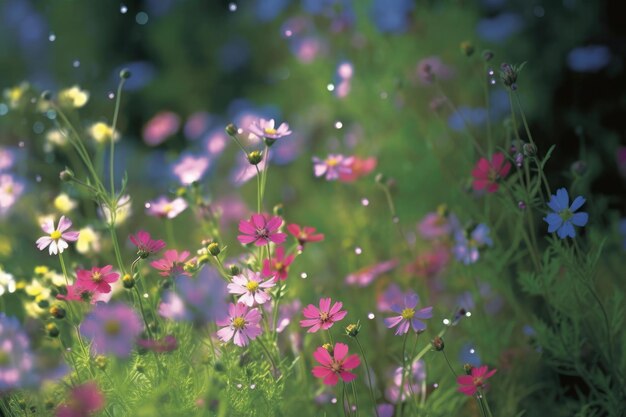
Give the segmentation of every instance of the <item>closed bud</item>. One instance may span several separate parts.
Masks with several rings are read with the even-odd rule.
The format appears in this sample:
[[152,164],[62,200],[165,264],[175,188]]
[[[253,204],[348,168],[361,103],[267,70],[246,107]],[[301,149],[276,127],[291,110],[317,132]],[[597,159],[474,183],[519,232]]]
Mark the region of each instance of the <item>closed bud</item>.
[[44,101],[50,101],[52,97],[52,93],[48,90],[46,90],[41,93],[41,99]]
[[187,189],[184,187],[179,187],[176,191],[176,196],[179,197],[184,197],[187,193]]
[[273,212],[275,216],[283,216],[284,214],[284,206],[281,202],[273,207]]
[[473,45],[469,41],[465,41],[460,44],[461,51],[468,57],[472,56],[475,50]]
[[523,201],[519,201],[518,204],[518,208],[521,210],[525,210],[527,207],[526,203]]
[[379,174],[376,174],[375,179],[376,183],[383,185],[387,182],[387,179],[385,175],[381,173],[377,173]]
[[203,254],[199,256],[198,255],[197,261],[199,265],[203,265],[208,263],[209,262],[209,258],[208,254]]
[[130,78],[132,75],[131,71],[129,69],[125,68],[120,71],[120,78],[125,80]]
[[50,306],[50,302],[46,299],[42,299],[38,301],[37,304],[40,308],[45,309],[49,307]]
[[361,327],[360,323],[358,321],[357,323],[353,323],[346,326],[345,330],[346,334],[347,335],[351,337],[357,337],[360,331]]
[[487,62],[491,61],[492,58],[493,60],[494,55],[493,51],[489,50],[485,50],[482,55],[484,60]]
[[238,129],[236,125],[232,123],[229,123],[225,128],[226,133],[231,136],[233,136],[237,134],[238,133]]
[[122,279],[123,284],[124,288],[128,289],[132,289],[135,285],[135,281],[133,277],[129,274],[125,274]]
[[216,242],[211,242],[207,247],[207,249],[212,256],[216,256],[220,254],[221,250],[218,243]]
[[239,275],[241,273],[241,269],[236,265],[232,264],[234,265],[230,265],[229,269],[230,275],[235,276],[235,275]]
[[60,172],[59,176],[60,180],[66,182],[70,181],[74,178],[74,174],[73,171],[66,167],[63,171]]
[[523,64],[518,68],[514,66],[507,63],[502,63],[500,69],[501,69],[500,76],[501,80],[505,86],[509,87],[512,90],[516,90],[517,88],[516,82],[518,77],[519,72],[523,66]]
[[61,307],[57,305],[53,305],[49,310],[51,316],[57,319],[62,319],[66,317],[66,311]]
[[250,164],[253,165],[257,165],[263,160],[263,156],[262,152],[258,151],[253,151],[248,154],[247,158]]
[[46,331],[48,335],[49,336],[55,338],[59,336],[59,330],[55,323],[49,323],[47,324],[46,325]]
[[266,146],[271,147],[276,141],[276,139],[264,137],[263,140],[266,145]]
[[537,146],[531,143],[525,143],[523,146],[523,152],[526,157],[531,157],[536,155],[537,153]]
[[445,346],[442,338],[438,336],[436,336],[431,342],[431,343],[433,347],[436,351],[443,351]]
[[328,351],[331,356],[333,356],[334,350],[334,348],[332,344],[330,343],[324,343],[322,346],[324,349]]
[[102,355],[99,355],[94,358],[94,362],[96,366],[97,367],[101,370],[105,370],[107,368],[108,364],[108,359],[107,357]]
[[464,370],[467,375],[471,375],[472,369],[474,368],[471,364],[465,363],[463,369],[464,367]]
[[571,170],[574,175],[580,176],[585,174],[587,170],[588,167],[586,162],[581,160],[578,160],[571,165]]

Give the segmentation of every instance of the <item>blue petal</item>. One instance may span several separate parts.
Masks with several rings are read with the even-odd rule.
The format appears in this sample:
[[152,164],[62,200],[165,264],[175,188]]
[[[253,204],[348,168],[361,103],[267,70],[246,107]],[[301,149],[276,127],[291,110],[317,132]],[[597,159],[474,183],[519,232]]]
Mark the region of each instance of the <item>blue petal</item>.
[[569,236],[569,237],[574,238],[575,236],[575,231],[573,226],[571,222],[567,221],[568,222],[564,222],[563,227],[559,228],[557,232],[558,236],[562,239],[564,239]]
[[571,219],[571,222],[576,226],[582,227],[586,225],[588,221],[588,213],[584,212],[579,212],[581,213],[575,213]]
[[557,214],[555,213],[549,213],[544,219],[548,224],[549,225],[548,230],[549,234],[554,232],[561,227],[561,226],[563,222],[562,218]]
[[561,188],[557,190],[555,201],[556,209],[553,208],[553,210],[558,212],[569,208],[569,196],[567,191],[565,188]]
[[584,204],[586,200],[582,196],[578,196],[572,203],[572,204],[569,211],[574,212],[578,209]]

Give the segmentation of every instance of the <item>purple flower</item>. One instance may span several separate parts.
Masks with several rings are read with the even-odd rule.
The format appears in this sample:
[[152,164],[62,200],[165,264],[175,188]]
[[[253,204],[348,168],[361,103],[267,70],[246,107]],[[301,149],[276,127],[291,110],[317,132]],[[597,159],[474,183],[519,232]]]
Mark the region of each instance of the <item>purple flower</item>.
[[407,333],[411,326],[416,332],[421,331],[426,329],[426,324],[421,321],[423,319],[427,319],[432,318],[432,307],[427,307],[416,311],[416,307],[419,302],[419,298],[417,294],[411,292],[404,297],[403,304],[395,304],[391,306],[391,310],[400,315],[386,318],[384,320],[385,325],[389,328],[397,327],[395,335],[402,335]]
[[385,396],[391,403],[404,402],[414,393],[421,391],[421,384],[426,378],[425,362],[421,361],[412,362],[411,370],[405,374],[405,378],[402,393],[400,393],[400,386],[402,383],[402,367],[397,367],[393,372],[392,381],[385,391]]
[[11,174],[0,174],[0,216],[4,215],[16,202],[24,191],[24,187],[23,183],[19,181]]
[[274,119],[267,120],[262,118],[259,119],[254,121],[250,125],[248,129],[251,133],[257,137],[263,137],[276,140],[282,137],[290,135],[292,133],[289,129],[289,125],[285,123],[281,123],[276,129]]
[[230,303],[228,309],[228,317],[217,321],[217,326],[223,327],[217,333],[218,338],[223,342],[227,342],[232,339],[235,344],[241,347],[246,346],[250,340],[254,339],[263,332],[259,324],[262,318],[261,314],[257,308],[249,309],[249,307],[241,303],[234,304]]
[[485,246],[492,246],[493,242],[489,235],[490,230],[489,227],[484,224],[479,224],[474,228],[468,239],[467,232],[464,230],[460,229],[455,232],[455,240],[456,242],[453,251],[456,259],[467,265],[474,263],[479,259],[480,254],[479,249]]
[[394,304],[400,304],[403,300],[406,294],[407,295],[411,293],[409,292],[405,294],[401,291],[400,287],[395,283],[391,283],[384,292],[377,297],[377,309],[382,312],[388,312]]
[[2,147],[0,147],[0,172],[3,171],[7,170],[12,167],[15,161],[15,157],[12,151],[6,148]]
[[314,165],[314,173],[316,177],[325,176],[325,180],[337,180],[341,174],[347,175],[351,174],[351,168],[352,158],[347,158],[339,154],[329,154],[325,160],[315,157],[312,158]]
[[590,45],[588,46],[575,48],[568,53],[567,59],[568,67],[575,72],[598,72],[609,64],[612,58],[611,52],[609,48],[603,45]]
[[85,318],[80,327],[80,330],[83,336],[92,341],[92,350],[97,354],[112,354],[116,356],[125,358],[129,356],[133,348],[135,341],[142,331],[143,327],[141,320],[135,311],[130,307],[122,303],[113,303],[111,304],[98,304]]
[[9,390],[23,387],[36,385],[39,381],[35,372],[35,358],[30,348],[30,344],[27,335],[21,328],[19,321],[13,317],[7,317],[3,314],[0,314],[0,392],[4,392]]
[[568,237],[574,238],[576,235],[574,226],[582,227],[586,225],[588,221],[588,214],[584,212],[575,213],[584,204],[586,200],[581,196],[576,197],[570,207],[568,191],[564,188],[557,189],[556,195],[552,195],[550,200],[548,206],[554,213],[548,213],[544,220],[548,225],[548,232],[552,233],[556,231],[559,238],[564,239]]
[[159,199],[150,201],[146,203],[146,214],[153,216],[163,218],[173,219],[188,207],[187,202],[183,198],[179,197],[171,201],[162,195]]
[[173,172],[178,178],[183,185],[189,185],[200,180],[208,168],[210,164],[209,158],[200,156],[199,157],[195,157],[187,155],[177,162],[173,167]]

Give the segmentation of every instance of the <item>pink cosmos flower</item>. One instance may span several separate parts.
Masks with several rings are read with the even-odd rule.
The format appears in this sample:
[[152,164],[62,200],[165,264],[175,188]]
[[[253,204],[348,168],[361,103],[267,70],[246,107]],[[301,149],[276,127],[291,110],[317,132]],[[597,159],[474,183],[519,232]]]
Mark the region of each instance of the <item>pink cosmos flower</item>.
[[303,309],[303,313],[305,320],[300,320],[300,327],[309,327],[307,332],[312,333],[316,332],[321,329],[324,330],[328,329],[333,326],[334,323],[343,319],[347,314],[346,310],[341,311],[342,306],[342,302],[335,302],[331,309],[331,298],[321,298],[319,304],[319,309],[311,304]]
[[229,314],[227,318],[216,321],[217,325],[224,328],[218,330],[217,335],[220,340],[224,342],[228,342],[232,339],[235,344],[241,347],[246,346],[249,340],[253,340],[263,332],[259,324],[261,320],[261,314],[257,308],[249,309],[249,307],[241,303],[234,304],[230,303],[228,308]]
[[156,340],[146,339],[142,339],[138,340],[137,344],[145,349],[158,353],[165,353],[170,352],[174,350],[178,347],[177,339],[172,335],[167,335],[160,339]]
[[248,129],[252,134],[258,137],[263,137],[276,140],[282,137],[290,135],[292,133],[287,123],[282,123],[276,129],[274,119],[266,120],[260,117],[260,119],[253,121],[250,125]]
[[269,244],[271,242],[278,244],[282,244],[286,238],[286,234],[278,231],[283,223],[282,217],[276,216],[270,217],[268,214],[253,214],[250,220],[241,220],[239,224],[239,230],[242,234],[238,235],[238,240],[243,244],[249,244],[253,243],[257,246],[261,246]]
[[440,58],[436,56],[431,56],[418,61],[416,73],[422,84],[428,85],[433,83],[435,79],[449,79],[455,74],[452,68],[444,64]]
[[404,305],[396,304],[392,305],[391,310],[400,315],[384,319],[384,323],[388,328],[392,328],[398,326],[394,335],[401,335],[406,334],[411,326],[416,332],[426,329],[426,325],[419,319],[427,319],[432,318],[432,307],[427,307],[416,311],[416,307],[419,302],[419,297],[414,293],[410,293],[404,297]]
[[158,113],[145,124],[143,131],[143,138],[145,143],[150,146],[156,146],[164,142],[168,138],[173,135],[178,131],[180,124],[180,120],[179,116],[172,112],[166,111]]
[[354,157],[348,158],[348,162],[350,170],[350,172],[343,172],[343,171],[339,173],[339,180],[342,182],[353,182],[362,177],[367,175],[375,169],[377,165],[377,160],[375,157],[371,157],[363,159],[356,156],[352,156]]
[[408,272],[421,277],[432,278],[440,274],[448,264],[450,260],[450,253],[449,249],[443,246],[437,246],[430,250],[420,253],[415,261],[406,267],[407,272]]
[[143,259],[147,258],[151,255],[156,253],[163,249],[166,245],[163,240],[155,240],[151,239],[151,235],[147,231],[140,230],[134,235],[130,235],[129,239],[137,248],[137,255]]
[[352,175],[351,167],[353,162],[352,157],[347,158],[340,154],[329,154],[326,159],[322,159],[315,157],[312,158],[314,165],[314,173],[316,177],[325,176],[325,179],[329,181],[339,179],[341,175]]
[[143,330],[143,324],[137,313],[133,309],[127,305],[122,303],[112,303],[110,304],[97,304],[95,308],[87,315],[81,324],[80,331],[87,340],[92,342],[92,350],[97,354],[113,354],[119,357],[129,357],[136,339]]
[[423,238],[430,240],[451,236],[454,228],[458,226],[458,219],[453,215],[446,215],[446,211],[443,206],[435,212],[431,212],[425,215],[418,225],[418,231]]
[[398,261],[394,259],[368,266],[348,275],[346,278],[346,283],[350,285],[357,285],[363,287],[367,286],[373,282],[377,277],[394,269],[397,265]]
[[300,247],[301,251],[304,247],[305,243],[310,242],[316,242],[324,240],[324,235],[320,233],[316,234],[316,229],[312,227],[305,226],[301,226],[297,224],[291,224],[287,226],[287,230],[298,240]]
[[191,276],[192,275],[184,270],[184,265],[189,255],[189,251],[184,251],[179,254],[177,250],[166,250],[162,258],[151,262],[150,265],[156,269],[162,271],[158,273],[162,276],[174,278],[181,275]]
[[89,381],[72,389],[69,400],[65,403],[58,406],[56,410],[56,417],[84,417],[89,416],[99,411],[104,407],[105,401],[104,396],[94,381]]
[[58,228],[55,229],[53,220],[49,220],[41,225],[42,230],[50,236],[46,236],[40,237],[36,242],[38,249],[42,250],[49,246],[49,254],[54,255],[62,253],[69,246],[67,241],[73,242],[78,240],[79,232],[67,230],[72,226],[72,222],[64,216],[61,216],[58,224]]
[[88,290],[84,288],[80,282],[74,283],[76,284],[66,286],[67,294],[65,295],[59,293],[56,297],[57,299],[67,301],[78,301],[89,302],[92,304],[96,304],[100,302],[108,303],[112,297],[112,292],[104,293],[99,292],[92,290]]
[[323,378],[323,383],[327,385],[336,385],[340,378],[345,382],[350,382],[356,378],[355,374],[347,371],[354,369],[361,363],[358,355],[354,354],[347,357],[348,351],[348,346],[343,343],[336,343],[334,347],[332,356],[325,347],[318,347],[312,356],[322,365],[313,367],[312,372],[315,377],[319,378]]
[[405,295],[400,288],[396,283],[391,283],[387,288],[382,294],[377,295],[377,309],[382,312],[388,312],[394,304],[401,304],[405,296]]
[[275,277],[276,280],[286,280],[288,275],[289,267],[294,259],[294,255],[285,256],[285,248],[281,246],[276,248],[275,257],[263,260],[263,267],[262,272],[264,277]]
[[108,265],[101,268],[97,267],[94,267],[90,270],[86,270],[78,269],[76,273],[77,277],[77,284],[84,289],[88,291],[92,291],[96,293],[107,293],[111,292],[111,288],[110,284],[117,281],[120,275],[118,273],[112,272],[112,265]]
[[497,191],[499,187],[498,181],[507,176],[511,168],[511,164],[506,160],[503,153],[495,153],[490,161],[482,157],[478,162],[476,166],[472,171],[472,175],[474,178],[473,185],[473,189],[477,191],[485,189],[489,193],[493,193]]
[[149,215],[161,218],[173,219],[188,207],[187,202],[183,198],[179,197],[171,201],[162,195],[159,199],[150,201],[146,203],[146,213]]
[[10,174],[0,174],[0,216],[4,215],[16,202],[22,194],[24,190],[24,184],[20,181]]
[[201,179],[208,168],[210,163],[209,158],[200,156],[196,158],[192,156],[187,155],[173,166],[173,172],[179,179],[182,185],[189,185]]
[[260,305],[265,303],[271,299],[268,290],[276,285],[276,281],[273,279],[264,280],[260,273],[249,270],[244,273],[233,276],[232,282],[227,286],[229,293],[241,295],[238,300],[238,303],[242,303],[250,307],[251,307],[256,303]]
[[490,371],[488,371],[488,366],[484,365],[477,368],[473,367],[471,370],[471,375],[462,375],[457,377],[457,383],[459,384],[458,391],[468,396],[472,396],[476,394],[479,389],[487,388],[486,380],[495,374],[497,368]]

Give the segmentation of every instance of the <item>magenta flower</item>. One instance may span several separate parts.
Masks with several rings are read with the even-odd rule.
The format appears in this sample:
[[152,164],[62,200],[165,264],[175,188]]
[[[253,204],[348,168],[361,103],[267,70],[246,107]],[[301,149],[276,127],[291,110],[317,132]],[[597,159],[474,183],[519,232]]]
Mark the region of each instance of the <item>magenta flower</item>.
[[197,158],[189,155],[184,157],[177,163],[173,166],[173,172],[179,179],[182,185],[189,185],[201,179],[209,166],[209,158],[201,156]]
[[274,287],[276,285],[276,281],[272,278],[264,281],[260,273],[249,270],[242,274],[233,276],[232,282],[227,287],[230,293],[240,295],[238,302],[251,307],[256,303],[260,305],[265,303],[271,299],[271,297],[268,292],[270,288]]
[[143,131],[143,138],[145,143],[150,146],[157,146],[176,133],[180,126],[180,120],[179,116],[172,112],[168,111],[163,111],[158,113],[145,124]]
[[404,305],[396,304],[392,305],[391,310],[399,314],[400,315],[384,319],[384,323],[388,328],[392,328],[398,326],[394,335],[402,335],[407,333],[411,326],[416,331],[426,330],[426,324],[419,319],[427,319],[432,318],[432,307],[427,307],[416,311],[416,307],[419,302],[419,298],[417,294],[411,292],[404,297]]
[[340,172],[339,179],[342,182],[353,182],[360,178],[369,174],[376,168],[377,164],[377,159],[374,157],[362,158],[354,156],[347,159],[346,163],[350,169],[349,172]]
[[184,270],[184,266],[190,253],[186,251],[179,253],[175,250],[166,250],[162,258],[151,262],[150,265],[161,272],[158,273],[162,276],[175,278],[176,276],[183,275],[190,276],[192,275]]
[[287,226],[287,230],[297,239],[301,250],[302,250],[307,242],[316,242],[324,240],[324,235],[320,233],[316,233],[316,229],[312,227],[305,226],[301,226],[297,224],[291,224]]
[[82,286],[80,282],[76,282],[74,285],[70,285],[66,286],[67,294],[58,294],[56,297],[57,299],[67,301],[75,301],[90,302],[91,304],[95,304],[99,302],[108,303],[112,296],[112,292],[104,293],[98,292],[94,290],[90,290],[86,289]]
[[151,235],[147,231],[140,230],[134,235],[130,235],[129,239],[137,248],[137,255],[143,259],[147,258],[151,255],[156,253],[163,249],[166,245],[163,240],[155,240],[151,239]]
[[153,200],[146,203],[146,213],[149,215],[161,218],[165,218],[172,219],[176,217],[188,207],[187,202],[183,198],[179,197],[171,201],[162,195],[158,200]]
[[350,285],[357,285],[363,287],[367,286],[373,282],[377,277],[394,269],[397,265],[398,261],[394,259],[368,266],[348,275],[346,278],[346,283]]
[[78,240],[79,232],[67,230],[72,226],[72,222],[64,216],[61,216],[58,224],[58,228],[55,229],[53,220],[48,220],[41,225],[42,230],[50,236],[40,237],[36,242],[37,246],[39,250],[42,250],[49,246],[49,254],[54,255],[62,253],[68,246],[67,241],[73,242]]
[[111,292],[111,288],[110,284],[116,282],[119,278],[119,274],[111,271],[113,267],[110,264],[101,268],[97,267],[94,267],[90,270],[86,270],[78,269],[76,273],[77,277],[77,285],[83,289],[89,291],[96,293],[107,293]]
[[355,374],[347,371],[354,369],[361,363],[358,355],[354,354],[347,357],[348,351],[348,346],[343,343],[336,343],[333,349],[332,357],[327,349],[323,347],[318,347],[312,356],[322,365],[313,367],[312,372],[315,377],[319,378],[323,378],[323,383],[327,385],[336,385],[340,378],[345,382],[350,382],[356,378]]
[[85,318],[80,327],[80,331],[87,339],[92,341],[92,350],[97,354],[112,354],[119,357],[129,357],[135,341],[143,329],[142,321],[134,310],[125,304],[121,303],[116,304],[97,304],[95,308]]
[[321,329],[324,330],[328,329],[333,326],[334,323],[343,319],[347,314],[346,310],[341,311],[342,306],[342,302],[336,302],[331,306],[331,298],[321,298],[319,304],[319,309],[311,304],[303,309],[303,314],[306,319],[300,321],[300,327],[309,327],[308,332],[313,333]]
[[485,365],[477,368],[473,367],[471,370],[471,375],[462,375],[457,377],[457,383],[459,384],[458,391],[468,396],[472,396],[476,394],[479,389],[487,388],[486,380],[495,374],[498,369],[494,369],[488,372],[488,367]]
[[249,244],[253,243],[257,246],[261,246],[269,244],[271,242],[278,244],[282,244],[286,238],[286,234],[278,231],[283,223],[282,218],[275,216],[271,217],[265,214],[253,214],[250,220],[241,220],[239,224],[239,230],[242,234],[238,235],[238,240],[243,244]]
[[266,120],[262,118],[254,121],[250,124],[248,131],[258,137],[263,137],[276,140],[282,137],[290,135],[292,133],[289,129],[288,124],[282,123],[276,129],[274,119]]
[[234,304],[230,303],[228,309],[229,313],[228,317],[217,321],[217,325],[223,327],[217,333],[218,338],[223,342],[227,342],[233,339],[234,344],[242,347],[247,345],[249,340],[253,340],[263,332],[259,324],[261,320],[261,314],[257,308],[249,309],[249,307],[241,303]]
[[486,158],[481,158],[472,172],[474,179],[472,186],[474,190],[478,191],[486,189],[487,193],[493,193],[497,191],[499,187],[498,181],[506,177],[510,171],[511,165],[505,158],[504,153],[494,153],[490,162]]
[[450,236],[458,225],[458,219],[453,215],[447,215],[445,207],[441,206],[436,212],[431,212],[425,215],[418,225],[418,230],[422,237],[429,240],[432,240],[445,237]]
[[275,277],[276,280],[286,280],[288,275],[289,267],[294,259],[294,255],[285,256],[285,248],[281,246],[276,248],[275,257],[263,260],[263,267],[262,272],[263,276],[268,277]]
[[105,401],[104,396],[94,381],[89,381],[72,389],[69,400],[65,403],[58,406],[56,410],[56,417],[84,417],[89,416],[99,411],[104,407]]
[[338,154],[329,154],[326,159],[322,159],[315,157],[312,158],[314,165],[314,173],[316,177],[325,176],[325,179],[329,181],[339,179],[341,175],[347,176],[352,174],[352,161],[350,158],[346,158],[342,155]]

